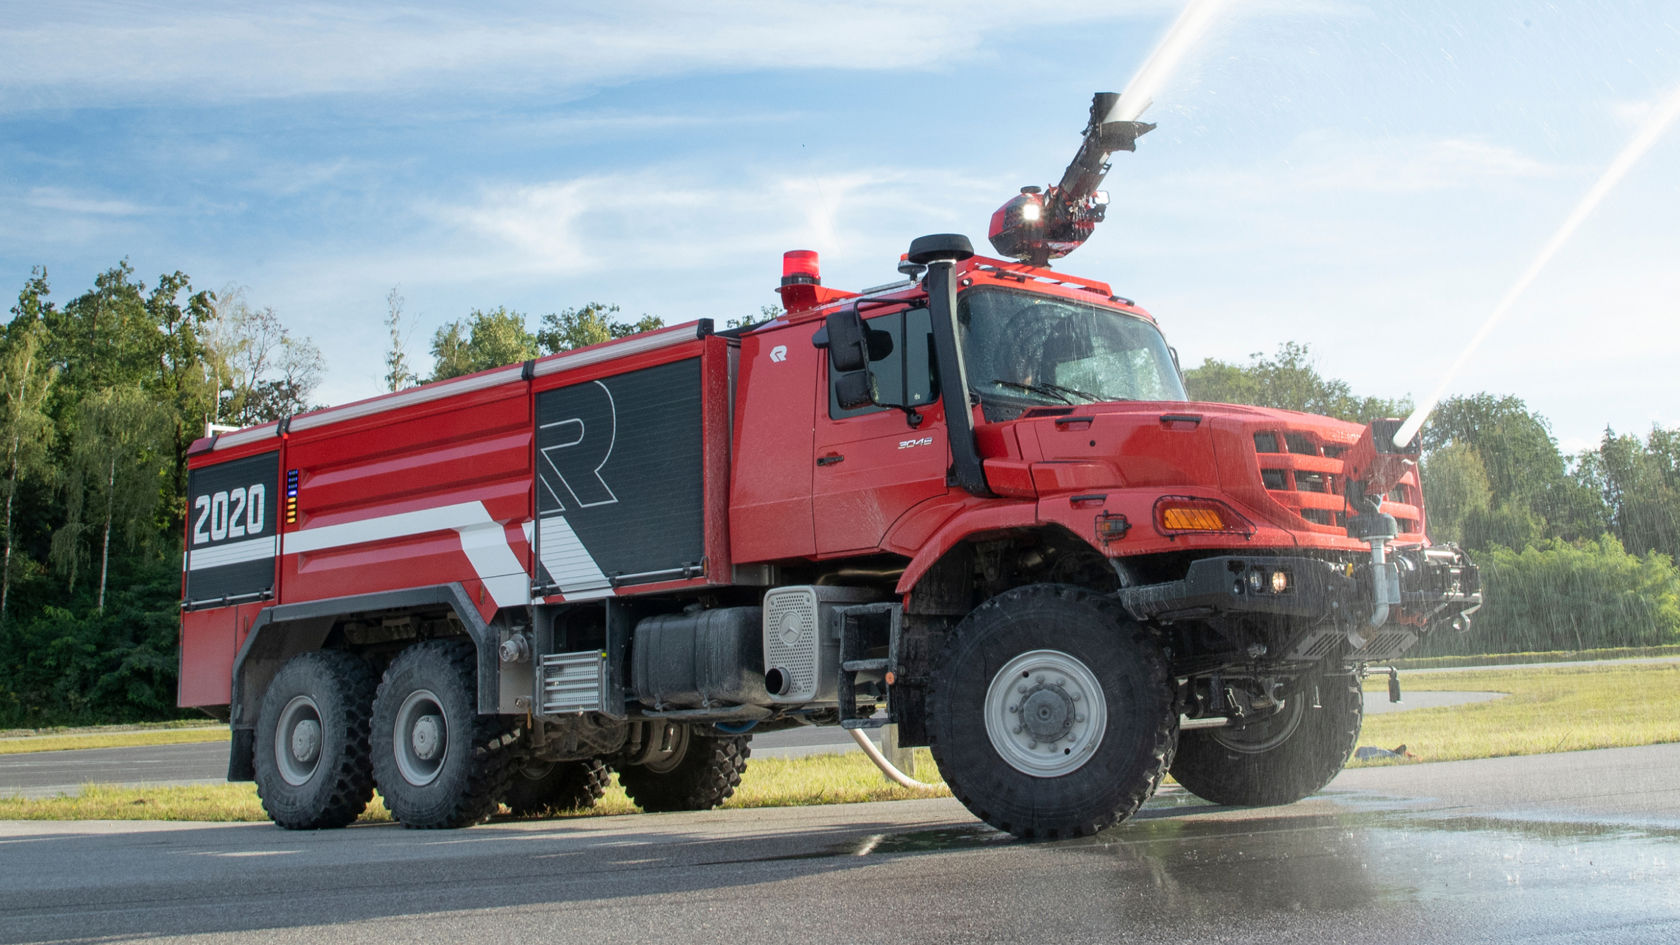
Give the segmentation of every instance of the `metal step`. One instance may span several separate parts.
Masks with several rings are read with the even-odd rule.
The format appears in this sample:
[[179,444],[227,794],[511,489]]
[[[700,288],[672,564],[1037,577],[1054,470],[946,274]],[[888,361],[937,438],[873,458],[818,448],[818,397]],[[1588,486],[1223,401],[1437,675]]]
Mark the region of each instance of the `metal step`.
[[883,718],[848,718],[841,721],[841,727],[846,730],[860,730],[880,728],[888,724],[890,720]]

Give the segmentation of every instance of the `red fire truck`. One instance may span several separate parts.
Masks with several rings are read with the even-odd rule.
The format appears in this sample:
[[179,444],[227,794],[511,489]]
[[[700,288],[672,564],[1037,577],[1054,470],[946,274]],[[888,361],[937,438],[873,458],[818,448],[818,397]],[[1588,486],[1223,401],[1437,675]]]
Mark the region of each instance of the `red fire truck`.
[[982,820],[1023,837],[1061,837],[1098,831],[1131,815],[1169,772],[1188,790],[1221,804],[1287,803],[1319,789],[1346,763],[1361,723],[1360,673],[1480,605],[1476,570],[1457,549],[1428,543],[1413,444],[1393,444],[1397,420],[1358,425],[1294,412],[1187,401],[1176,359],[1149,314],[1102,283],[1046,269],[1102,218],[1090,171],[1150,126],[1106,121],[1100,95],[1080,158],[1059,187],[1023,192],[993,218],[993,243],[1014,260],[977,257],[962,236],[920,237],[898,265],[906,279],[857,293],[822,287],[814,253],[786,254],[780,317],[738,330],[682,325],[199,440],[190,459],[180,701],[230,718],[230,780],[256,780],[266,811],[285,828],[337,827],[356,819],[377,788],[397,819],[415,828],[471,825],[506,803],[516,811],[590,803],[611,770],[644,810],[706,809],[729,797],[745,767],[751,733],[798,725],[898,725],[902,744],[929,746],[950,789]]

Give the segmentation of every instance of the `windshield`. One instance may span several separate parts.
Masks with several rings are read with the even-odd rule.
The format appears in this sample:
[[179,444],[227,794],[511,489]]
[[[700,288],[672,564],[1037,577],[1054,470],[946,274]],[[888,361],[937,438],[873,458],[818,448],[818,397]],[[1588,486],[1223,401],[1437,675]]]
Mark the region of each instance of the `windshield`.
[[964,293],[959,300],[959,324],[969,383],[979,394],[988,419],[1006,419],[1034,406],[1131,400],[1180,401],[1188,399],[1166,343],[1154,325],[1142,318],[1087,303],[1005,289],[977,288]]

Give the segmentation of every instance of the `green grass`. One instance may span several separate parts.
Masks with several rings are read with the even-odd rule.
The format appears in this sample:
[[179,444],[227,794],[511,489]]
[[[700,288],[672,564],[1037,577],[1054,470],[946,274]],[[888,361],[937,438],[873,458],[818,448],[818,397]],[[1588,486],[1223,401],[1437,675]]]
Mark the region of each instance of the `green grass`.
[[[153,820],[213,822],[258,822],[267,821],[252,783],[128,788],[89,784],[77,795],[38,799],[0,798],[0,820]],[[730,808],[784,807],[949,796],[943,787],[931,791],[913,790],[886,782],[880,772],[859,752],[798,758],[752,759],[736,793],[723,807]],[[595,816],[636,813],[637,809],[618,786],[615,780],[593,810],[564,813],[558,816]],[[390,822],[392,818],[377,795],[358,823]],[[927,749],[917,750],[916,773],[924,780],[937,776]]]
[[147,724],[140,726],[99,726],[81,729],[20,730],[0,733],[0,755],[34,752],[228,741],[230,737],[228,725],[219,723],[194,721]]
[[[1403,744],[1422,761],[1444,761],[1680,742],[1680,662],[1507,670],[1471,671],[1450,674],[1401,676],[1405,691],[1488,691],[1506,693],[1504,697],[1487,702],[1439,708],[1411,710],[1366,718],[1360,744],[1392,749]],[[1386,698],[1386,677],[1372,675],[1365,684],[1369,699]],[[1397,760],[1388,759],[1364,764],[1395,764]]]
[[1632,647],[1577,650],[1541,651],[1513,653],[1402,658],[1394,661],[1394,665],[1402,669],[1452,668],[1471,666],[1498,666],[1518,664],[1587,661],[1599,661],[1643,658],[1680,657],[1680,644],[1651,647]]

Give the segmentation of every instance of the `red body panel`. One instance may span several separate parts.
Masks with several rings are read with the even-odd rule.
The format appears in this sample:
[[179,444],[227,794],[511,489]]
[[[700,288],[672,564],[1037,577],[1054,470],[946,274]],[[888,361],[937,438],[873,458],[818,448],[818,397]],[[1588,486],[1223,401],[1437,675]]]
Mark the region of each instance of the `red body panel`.
[[[521,527],[531,516],[531,401],[523,384],[510,384],[400,411],[369,416],[288,436],[285,457],[286,469],[300,469],[298,521],[282,536],[281,602],[294,603],[461,580],[486,619],[499,607],[523,603],[528,596],[530,549]],[[465,548],[496,549],[483,555],[484,568],[469,560]]]
[[[946,470],[950,467],[949,442],[944,433],[943,405],[936,403],[923,410],[924,423],[912,429],[898,410],[885,410],[832,421],[820,406],[816,423],[813,499],[818,554],[826,556],[876,552],[889,529],[906,510],[926,500],[946,494]],[[815,465],[826,458],[827,465]]]
[[[1344,452],[1358,441],[1364,426],[1296,412],[1218,404],[1129,403],[1087,405],[977,428],[977,439],[991,486],[1004,496],[994,500],[963,499],[926,503],[904,518],[886,539],[887,547],[913,558],[898,587],[905,592],[957,541],[984,532],[1057,523],[1112,557],[1194,550],[1304,549],[1361,553],[1367,545],[1346,535]],[[1164,535],[1154,527],[1154,505],[1165,495],[1214,499],[1235,510],[1254,527],[1246,534]],[[1416,469],[1404,474],[1382,509],[1400,522],[1402,544],[1426,544]],[[1100,517],[1123,515],[1131,525],[1122,538],[1105,540],[1095,530]],[[1256,436],[1275,438],[1282,452],[1257,452]],[[1302,512],[1325,517],[1323,522],[1305,519]]]
[[811,556],[817,553],[812,506],[814,417],[819,409],[826,410],[826,398],[820,406],[817,399],[827,380],[823,353],[810,344],[815,325],[774,323],[741,339],[735,409],[733,463],[729,502],[730,541],[735,562],[743,564]]
[[256,616],[266,607],[459,582],[486,621],[502,609],[532,603],[535,465],[533,406],[541,392],[689,360],[698,363],[698,387],[667,395],[698,402],[697,468],[702,478],[703,523],[699,540],[706,574],[612,589],[609,593],[647,593],[731,579],[726,515],[731,354],[726,340],[679,327],[535,362],[528,378],[518,365],[293,418],[283,436],[275,423],[196,443],[188,466],[197,473],[252,456],[276,454],[280,472],[270,494],[285,495],[288,472],[296,475],[295,505],[282,504],[274,519],[281,524],[270,585],[260,600],[220,605],[202,599],[182,616],[179,704],[197,706],[227,704],[235,657]]

